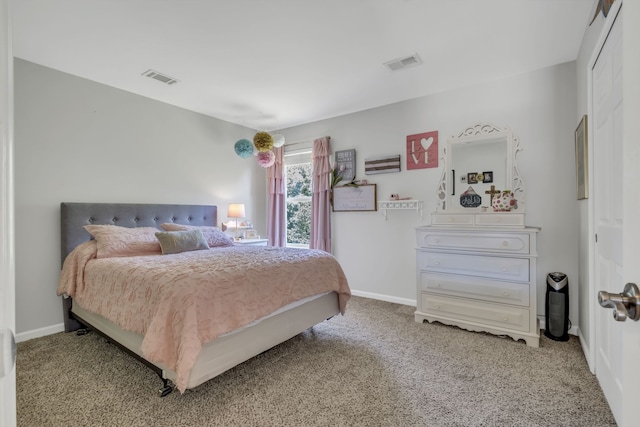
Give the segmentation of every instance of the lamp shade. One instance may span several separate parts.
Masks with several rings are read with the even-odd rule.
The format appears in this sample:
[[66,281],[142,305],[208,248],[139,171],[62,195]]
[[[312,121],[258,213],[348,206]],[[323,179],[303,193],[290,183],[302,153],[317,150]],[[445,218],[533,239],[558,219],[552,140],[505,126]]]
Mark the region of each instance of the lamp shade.
[[228,205],[228,217],[231,218],[242,218],[246,216],[245,213],[245,205],[243,204],[239,204],[233,203]]

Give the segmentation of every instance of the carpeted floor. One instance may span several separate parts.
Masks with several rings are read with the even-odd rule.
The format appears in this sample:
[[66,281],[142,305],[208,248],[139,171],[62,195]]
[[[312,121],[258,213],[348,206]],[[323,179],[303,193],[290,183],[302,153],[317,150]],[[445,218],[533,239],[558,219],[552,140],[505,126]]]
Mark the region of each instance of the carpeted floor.
[[182,395],[175,392],[162,399],[156,393],[162,383],[156,374],[95,334],[80,336],[62,333],[19,343],[17,360],[18,426],[412,426],[609,426],[615,423],[596,378],[590,373],[576,337],[567,342],[556,342],[543,337],[539,349],[527,347],[524,343],[438,324],[416,324],[413,318],[413,307],[353,297],[345,315],[331,319]]

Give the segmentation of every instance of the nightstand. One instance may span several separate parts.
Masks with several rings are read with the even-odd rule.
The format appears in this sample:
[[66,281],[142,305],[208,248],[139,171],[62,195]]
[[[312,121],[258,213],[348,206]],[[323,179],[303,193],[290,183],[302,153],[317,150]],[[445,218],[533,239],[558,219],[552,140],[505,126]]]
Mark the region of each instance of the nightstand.
[[267,246],[268,239],[242,239],[240,240],[235,241],[233,242],[240,245],[261,246]]

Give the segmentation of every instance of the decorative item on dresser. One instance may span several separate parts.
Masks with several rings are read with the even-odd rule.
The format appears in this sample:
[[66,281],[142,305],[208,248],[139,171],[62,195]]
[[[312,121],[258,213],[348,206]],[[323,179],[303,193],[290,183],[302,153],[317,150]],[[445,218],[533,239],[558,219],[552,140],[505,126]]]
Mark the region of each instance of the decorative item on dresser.
[[[541,228],[524,226],[524,184],[520,176],[515,157],[521,149],[518,139],[508,128],[501,128],[488,124],[477,124],[466,129],[458,135],[449,139],[443,153],[445,168],[438,191],[438,211],[432,214],[432,225],[419,227],[416,231],[417,309],[414,316],[417,322],[436,321],[470,330],[509,336],[516,340],[524,340],[529,346],[538,347],[540,333],[537,315],[536,269],[537,249],[536,240]],[[457,194],[455,188],[456,175],[461,183],[472,184]]]

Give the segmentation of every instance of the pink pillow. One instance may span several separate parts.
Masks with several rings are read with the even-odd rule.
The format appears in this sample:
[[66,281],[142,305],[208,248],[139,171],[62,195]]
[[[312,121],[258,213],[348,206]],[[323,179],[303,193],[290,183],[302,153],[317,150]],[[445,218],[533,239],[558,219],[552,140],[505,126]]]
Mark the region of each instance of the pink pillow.
[[177,231],[200,230],[204,235],[210,248],[217,247],[232,246],[234,245],[233,240],[217,227],[213,226],[194,226],[171,223],[164,223],[160,225],[164,230],[171,231]]
[[97,258],[122,257],[157,254],[161,254],[161,247],[155,235],[158,229],[151,227],[141,227],[131,228],[112,225],[88,225],[83,227],[95,238],[97,245]]

